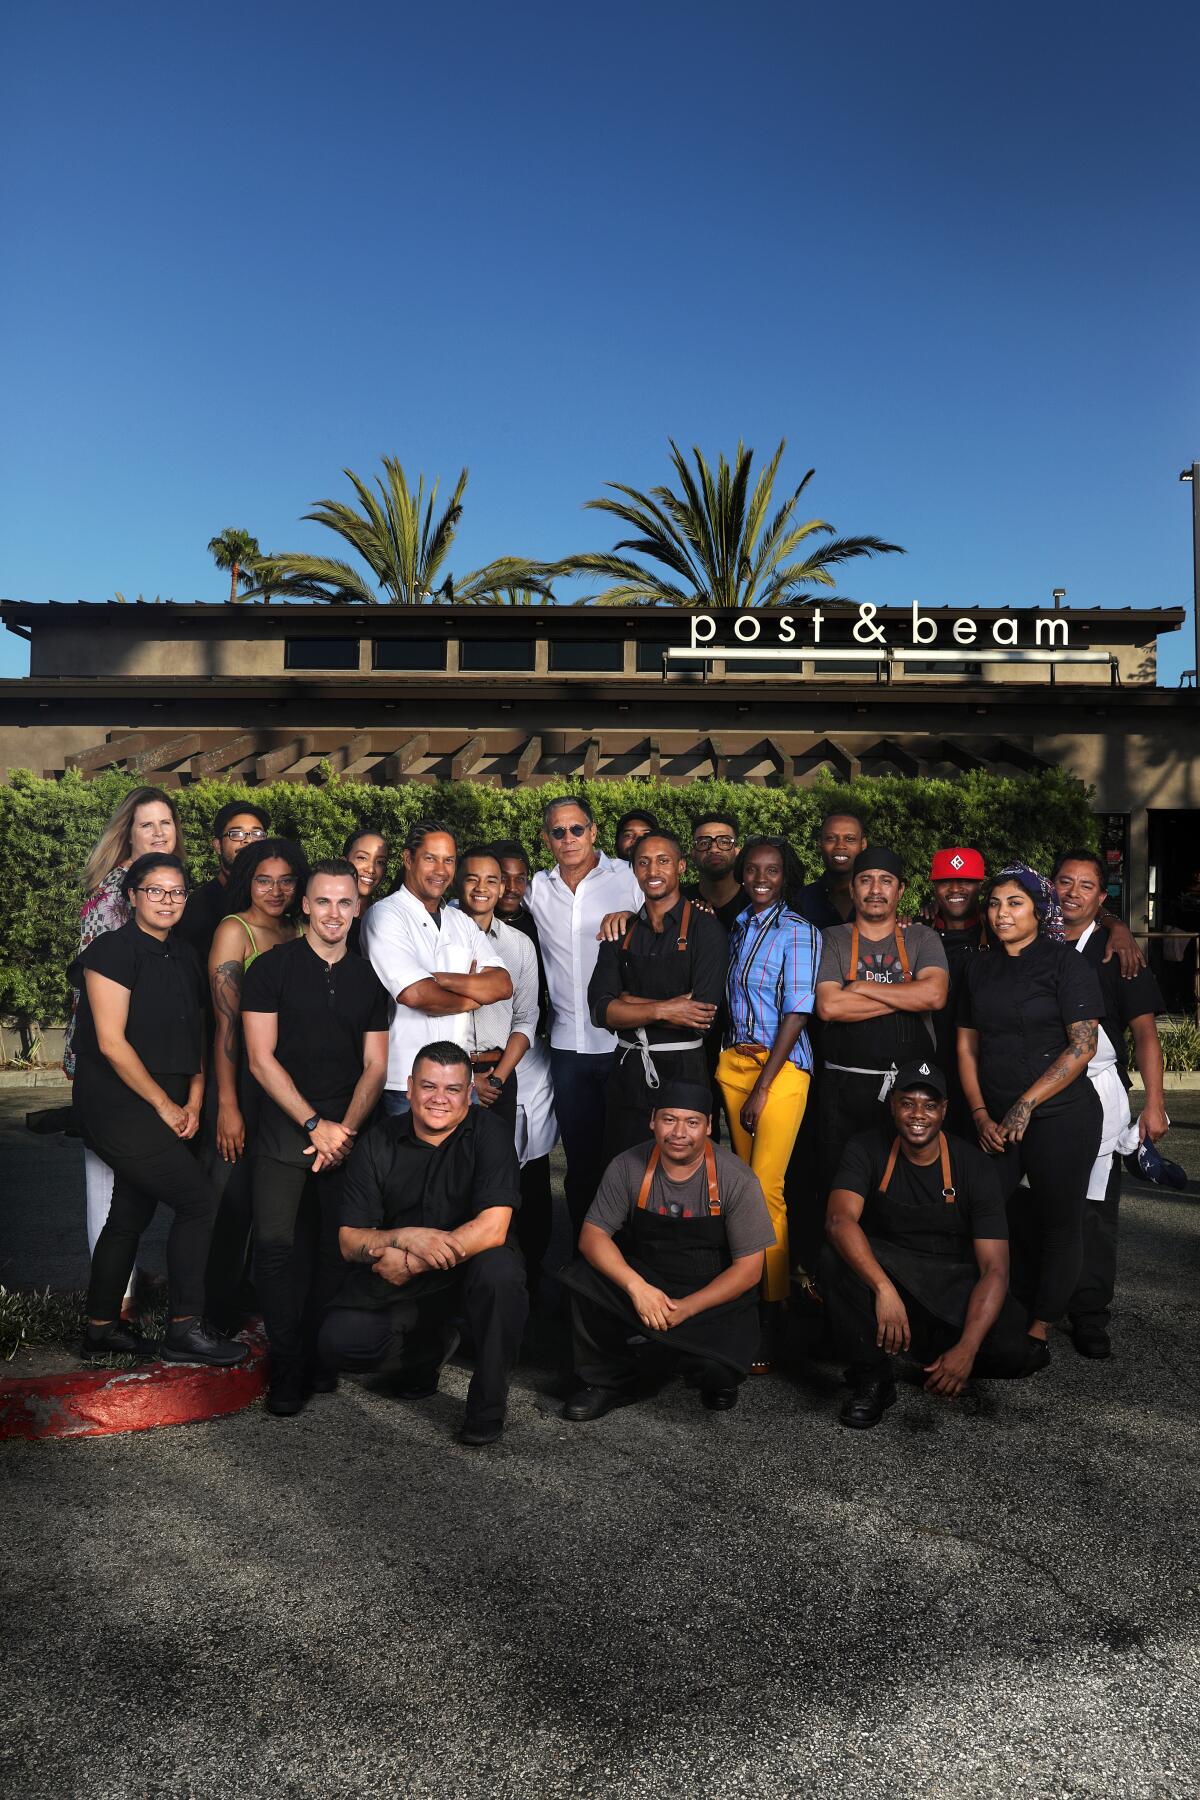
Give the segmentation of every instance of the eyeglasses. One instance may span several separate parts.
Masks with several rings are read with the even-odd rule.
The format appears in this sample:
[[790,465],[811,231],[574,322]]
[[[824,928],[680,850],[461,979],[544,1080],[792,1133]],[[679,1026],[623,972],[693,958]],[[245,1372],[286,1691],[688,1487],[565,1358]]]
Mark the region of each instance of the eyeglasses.
[[186,899],[188,891],[186,887],[178,887],[166,888],[156,885],[148,885],[135,890],[144,894],[153,902],[160,903],[165,900],[176,902]]
[[236,827],[224,832],[223,837],[234,843],[243,843],[249,841],[260,841],[266,838],[267,832],[261,827],[248,830]]
[[556,841],[560,841],[569,835],[576,839],[582,837],[590,827],[584,823],[573,823],[567,826],[557,826],[549,829],[549,836]]
[[707,849],[713,847],[728,849],[734,847],[736,840],[732,835],[701,835],[693,838],[693,846],[698,849]]
[[297,885],[297,876],[287,876],[280,878],[273,878],[262,875],[255,875],[252,879],[252,886],[263,890],[276,889],[285,892],[293,891]]

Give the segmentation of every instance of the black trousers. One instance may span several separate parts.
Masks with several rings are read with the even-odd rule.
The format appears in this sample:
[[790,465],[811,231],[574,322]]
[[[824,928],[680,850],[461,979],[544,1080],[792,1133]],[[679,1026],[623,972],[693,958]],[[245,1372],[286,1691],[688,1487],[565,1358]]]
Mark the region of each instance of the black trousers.
[[471,1422],[488,1423],[504,1419],[512,1370],[516,1362],[528,1314],[528,1296],[520,1255],[506,1244],[480,1253],[423,1292],[399,1288],[397,1301],[390,1307],[373,1310],[333,1306],[327,1311],[318,1336],[318,1363],[325,1369],[360,1373],[379,1370],[394,1374],[433,1372],[443,1361],[450,1319],[461,1313],[474,1344],[475,1362],[467,1397],[466,1414]]
[[[822,1291],[838,1356],[847,1362],[850,1383],[889,1378],[890,1358],[875,1342],[877,1327],[874,1293],[828,1244],[821,1259]],[[980,1378],[999,1379],[1018,1378],[1027,1372],[1029,1357],[1027,1313],[1009,1293],[976,1358],[973,1373]],[[895,1284],[908,1314],[911,1338],[909,1355],[928,1364],[960,1340],[962,1326],[946,1322],[927,1310],[899,1282]]]
[[1103,1202],[1085,1200],[1082,1225],[1082,1262],[1079,1280],[1067,1310],[1073,1325],[1086,1324],[1106,1331],[1109,1325],[1117,1271],[1119,1218],[1122,1178],[1121,1158],[1115,1155]]
[[93,1252],[87,1304],[90,1319],[115,1320],[136,1258],[137,1246],[160,1201],[171,1207],[174,1215],[166,1246],[171,1317],[201,1316],[205,1309],[205,1267],[218,1201],[190,1145],[177,1137],[147,1108],[147,1150],[137,1157],[114,1156],[109,1149],[102,1152],[115,1174],[111,1208]]
[[[996,1164],[1002,1192],[1006,1195],[1012,1265],[1011,1288],[1035,1318],[1054,1323],[1066,1313],[1079,1279],[1083,1258],[1083,1230],[1087,1183],[1098,1151],[1102,1127],[1102,1107],[1086,1075],[1079,1078],[1080,1099],[1048,1116],[1035,1110],[1021,1143],[1009,1145]],[[988,1104],[993,1119],[1004,1116]],[[1023,1175],[1029,1186],[1019,1185]]]
[[273,1371],[280,1372],[313,1361],[321,1315],[344,1277],[337,1237],[344,1166],[315,1174],[260,1155],[253,1161],[253,1216],[255,1281],[271,1351]]
[[883,1075],[864,1076],[821,1068],[817,1087],[817,1112],[819,1143],[820,1182],[824,1201],[828,1200],[847,1139],[869,1129],[877,1129],[891,1137],[894,1133],[888,1103],[879,1099]]
[[571,1296],[573,1357],[576,1375],[583,1385],[620,1390],[629,1387],[642,1376],[692,1375],[704,1387],[729,1389],[744,1379],[724,1364],[710,1363],[697,1354],[674,1351],[654,1340],[631,1345],[629,1340],[637,1328],[574,1292]]
[[250,1258],[252,1214],[252,1138],[257,1115],[257,1094],[246,1093],[248,1077],[239,1082],[239,1098],[246,1126],[247,1149],[236,1165],[224,1161],[216,1146],[217,1086],[214,1076],[207,1081],[200,1131],[199,1161],[218,1202],[205,1272],[206,1312],[223,1327],[237,1329]]
[[520,1171],[521,1204],[514,1222],[515,1236],[524,1260],[530,1293],[536,1290],[552,1236],[553,1210],[549,1154],[526,1163]]
[[594,1197],[604,1168],[601,1152],[604,1136],[607,1088],[615,1053],[581,1054],[551,1046],[550,1054],[556,1113],[566,1163],[565,1194],[573,1229],[573,1242],[577,1242],[584,1218]]

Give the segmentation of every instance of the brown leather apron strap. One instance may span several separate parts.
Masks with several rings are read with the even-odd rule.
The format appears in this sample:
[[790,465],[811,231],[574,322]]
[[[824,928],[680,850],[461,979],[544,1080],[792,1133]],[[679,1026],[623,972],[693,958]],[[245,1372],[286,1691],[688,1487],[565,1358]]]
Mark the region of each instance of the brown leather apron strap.
[[956,1199],[956,1191],[953,1185],[948,1146],[947,1140],[944,1133],[939,1133],[939,1147],[943,1185],[943,1198],[948,1204],[953,1204]]
[[648,1161],[637,1199],[635,1210],[644,1210],[647,1203],[653,1179],[660,1160],[660,1149],[656,1143]]
[[894,1172],[899,1153],[900,1141],[898,1135],[894,1140],[888,1157],[878,1191],[885,1194],[889,1185]]
[[[905,940],[905,929],[897,923],[894,934],[897,947],[898,959],[902,969],[902,980],[911,980],[911,972]],[[857,966],[859,958],[859,929],[857,920],[853,923],[850,951],[850,964],[849,981],[857,980]]]
[[681,918],[680,929],[676,947],[678,952],[683,952],[687,950],[688,935],[692,906],[689,900],[684,902]]
[[[705,1145],[704,1155],[708,1194],[708,1210],[711,1217],[718,1217],[721,1213],[721,1205],[719,1196],[715,1156],[712,1143],[709,1139]],[[645,1210],[655,1174],[660,1160],[660,1148],[656,1144],[648,1160],[637,1199],[635,1210]]]

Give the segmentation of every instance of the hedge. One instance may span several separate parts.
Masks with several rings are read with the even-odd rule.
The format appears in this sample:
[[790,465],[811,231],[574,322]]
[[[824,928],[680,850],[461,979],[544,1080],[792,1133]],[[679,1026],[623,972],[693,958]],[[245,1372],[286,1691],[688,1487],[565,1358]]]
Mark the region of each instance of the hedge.
[[[953,780],[920,780],[883,776],[838,785],[832,778],[806,786],[770,787],[707,779],[683,788],[646,780],[570,781],[511,790],[463,782],[382,787],[334,779],[248,788],[222,781],[198,782],[176,791],[194,881],[214,873],[210,826],[217,809],[233,798],[253,799],[269,807],[275,832],[299,839],[312,858],[337,854],[350,831],[361,824],[381,831],[393,845],[390,880],[399,874],[399,844],[413,821],[434,816],[453,828],[461,841],[515,836],[528,847],[537,867],[550,864],[539,835],[541,806],[556,792],[585,794],[596,812],[601,843],[611,846],[616,818],[633,807],[646,806],[685,838],[700,809],[732,809],[746,831],[787,835],[810,879],[821,873],[815,835],[823,814],[840,805],[862,814],[873,842],[891,844],[912,874],[903,904],[914,912],[928,893],[927,873],[933,851],[951,843],[974,844],[994,868],[1014,852],[1043,869],[1065,848],[1097,842],[1088,791],[1074,778],[1058,770],[1015,778],[971,772]],[[0,882],[8,900],[0,926],[0,1013],[23,1024],[52,1024],[65,1017],[68,1003],[64,969],[76,952],[81,870],[108,817],[134,781],[113,772],[87,782],[72,772],[55,782],[17,770],[0,793]]]

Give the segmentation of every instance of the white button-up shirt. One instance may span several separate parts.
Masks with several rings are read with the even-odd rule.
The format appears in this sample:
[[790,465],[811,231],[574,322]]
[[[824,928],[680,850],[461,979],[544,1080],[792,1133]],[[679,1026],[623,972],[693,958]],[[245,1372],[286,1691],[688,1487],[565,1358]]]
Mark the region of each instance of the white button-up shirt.
[[602,919],[609,913],[638,910],[645,899],[628,863],[602,855],[572,893],[558,868],[534,874],[525,902],[536,923],[552,1010],[550,1046],[583,1054],[603,1054],[616,1048],[616,1034],[592,1025],[587,1000],[588,985],[599,954],[598,932]]
[[467,1048],[474,1054],[496,1048],[504,1050],[512,1032],[521,1032],[531,1045],[536,1035],[538,1020],[538,978],[536,956],[531,939],[494,916],[488,932],[482,934],[500,958],[512,981],[513,994],[510,999],[488,1004],[467,1015]]
[[[406,988],[439,972],[467,974],[473,960],[479,970],[505,967],[498,953],[467,914],[446,905],[435,918],[412,892],[402,885],[395,893],[371,906],[362,920],[361,949],[393,999]],[[404,1091],[417,1053],[425,1044],[442,1040],[468,1046],[470,1013],[434,1015],[397,1002],[389,1032],[389,1054],[386,1088]]]

